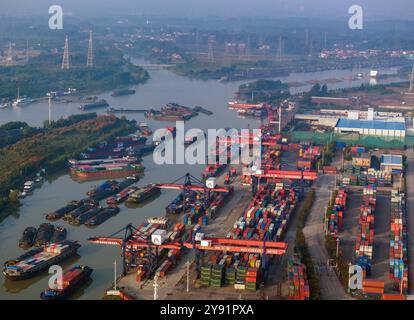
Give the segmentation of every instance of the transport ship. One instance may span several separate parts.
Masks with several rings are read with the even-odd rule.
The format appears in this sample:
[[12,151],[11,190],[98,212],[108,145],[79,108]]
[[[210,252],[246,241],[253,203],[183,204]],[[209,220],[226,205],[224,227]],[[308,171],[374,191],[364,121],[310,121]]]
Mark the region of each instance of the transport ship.
[[95,207],[90,210],[80,215],[76,218],[70,221],[69,223],[75,225],[79,225],[83,224],[96,216],[103,210],[102,207]]
[[237,101],[232,101],[228,102],[228,107],[231,109],[262,109],[264,108],[264,104],[262,103],[254,104],[248,103],[244,103]]
[[80,160],[72,159],[68,160],[68,162],[70,166],[83,165],[95,165],[106,164],[127,163],[133,163],[138,162],[138,158],[129,156],[125,156],[127,157],[112,158],[104,159],[106,158],[100,159],[94,159]]
[[96,226],[101,224],[110,218],[114,216],[119,213],[120,209],[117,207],[107,207],[109,208],[105,208],[99,213],[94,217],[86,222],[85,225],[88,226]]
[[109,105],[106,100],[102,99],[100,100],[92,103],[86,104],[80,106],[79,109],[84,111],[97,108],[109,107]]
[[66,214],[80,207],[83,203],[83,201],[74,200],[74,201],[69,202],[67,205],[59,209],[54,212],[46,214],[46,219],[52,221],[53,221],[57,220],[61,218]]
[[29,248],[33,245],[36,237],[37,231],[38,230],[34,227],[27,227],[23,232],[21,239],[19,241],[19,247],[23,248],[24,249]]
[[70,169],[72,176],[83,179],[92,179],[111,178],[131,176],[142,173],[144,169],[143,165],[139,164],[127,164],[121,165],[121,164],[112,165],[84,166],[75,166]]
[[[183,199],[184,199],[182,192],[166,207],[166,213],[169,214],[177,214],[181,213],[184,209],[184,203]],[[197,195],[197,192],[191,190],[186,193],[186,198],[187,198],[185,202],[188,203],[194,201]]]
[[120,182],[118,182],[114,180],[111,181],[109,180],[105,182],[99,186],[88,192],[87,194],[92,200],[96,201],[100,201],[114,195],[124,189],[130,186],[139,180],[135,177],[127,177],[127,178]]
[[68,298],[72,293],[78,289],[88,281],[93,271],[93,269],[87,266],[76,265],[65,272],[64,271],[61,282],[58,280],[55,282],[56,288],[49,288],[42,292],[41,291],[40,298],[43,300],[59,300]]
[[110,197],[106,202],[108,205],[118,204],[124,202],[132,193],[136,191],[137,188],[135,187],[128,187],[115,195],[115,196]]
[[127,200],[125,201],[132,203],[140,203],[144,201],[161,193],[160,189],[153,184],[150,184],[142,188],[140,188],[131,194],[129,196]]
[[52,243],[56,243],[61,241],[66,240],[67,232],[66,228],[59,226],[55,226],[54,229],[54,231],[50,241]]
[[54,231],[54,227],[52,224],[48,223],[42,223],[39,227],[35,238],[34,245],[39,247],[44,245],[50,241],[53,235]]
[[4,263],[3,274],[9,279],[14,281],[28,279],[43,271],[48,269],[49,267],[67,259],[75,255],[80,245],[78,242],[66,240],[56,243],[49,244],[41,248],[32,250],[14,260],[9,260]]
[[86,212],[91,209],[96,205],[92,203],[84,203],[83,205],[73,211],[69,212],[64,215],[63,220],[68,221],[69,221],[76,218],[80,215]]
[[113,97],[118,97],[127,95],[131,95],[136,93],[136,90],[132,89],[118,89],[120,90],[116,90],[110,95]]

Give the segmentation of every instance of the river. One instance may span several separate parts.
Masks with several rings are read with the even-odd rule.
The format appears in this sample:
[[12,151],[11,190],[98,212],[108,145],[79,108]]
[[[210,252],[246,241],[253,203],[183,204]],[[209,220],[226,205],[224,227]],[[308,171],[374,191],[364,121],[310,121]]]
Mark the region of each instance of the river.
[[[147,83],[134,87],[137,91],[135,95],[113,98],[108,92],[98,96],[107,100],[111,107],[134,108],[140,109],[151,108],[158,109],[169,101],[188,106],[200,105],[215,113],[211,116],[201,114],[186,123],[186,129],[193,128],[203,129],[232,127],[239,128],[257,127],[260,123],[256,120],[238,118],[236,112],[229,110],[226,106],[227,102],[232,99],[240,82],[223,83],[216,81],[193,80],[176,75],[168,70],[150,71],[150,79]],[[145,221],[148,217],[164,215],[164,208],[179,192],[172,190],[163,190],[160,196],[142,207],[131,210],[122,205],[120,213],[96,228],[76,227],[59,220],[53,224],[67,227],[69,239],[81,241],[82,246],[78,252],[79,256],[66,262],[61,266],[65,268],[75,263],[87,264],[93,268],[92,281],[73,297],[77,299],[100,299],[113,279],[113,263],[116,258],[120,267],[120,248],[86,243],[89,237],[97,235],[109,235],[130,223],[137,225]],[[50,176],[41,188],[35,190],[33,195],[22,200],[22,205],[17,213],[0,222],[0,243],[1,261],[16,257],[24,252],[18,245],[18,241],[24,229],[28,226],[37,226],[45,221],[44,213],[56,210],[71,200],[83,198],[88,190],[99,182],[87,182],[81,183],[73,181],[67,173],[56,176]],[[153,163],[152,155],[144,157],[145,175],[138,183],[138,187],[150,183],[171,182],[188,172],[199,178],[203,166],[195,165],[170,165],[160,166]],[[1,275],[0,282],[1,286],[0,299],[38,299],[41,291],[47,287],[48,279],[47,272],[34,278],[16,282],[9,281]],[[48,117],[48,103],[35,103],[24,107],[0,110],[0,125],[12,121],[24,121],[33,126],[40,126]],[[347,70],[306,73],[298,73],[276,79],[288,82],[302,82],[313,79],[320,80],[332,78],[345,79],[360,73],[368,73],[368,69],[355,70]],[[67,104],[55,104],[52,108],[52,118],[56,119],[80,112],[78,102]],[[152,130],[172,124],[173,123],[145,120],[143,114],[128,114],[126,118],[147,122]],[[343,81],[328,85],[331,89],[359,86],[363,81]],[[292,89],[292,92],[299,92],[310,89],[311,85]],[[378,71],[382,73],[392,73],[396,70],[390,68]],[[400,81],[396,77],[383,80],[389,82]]]

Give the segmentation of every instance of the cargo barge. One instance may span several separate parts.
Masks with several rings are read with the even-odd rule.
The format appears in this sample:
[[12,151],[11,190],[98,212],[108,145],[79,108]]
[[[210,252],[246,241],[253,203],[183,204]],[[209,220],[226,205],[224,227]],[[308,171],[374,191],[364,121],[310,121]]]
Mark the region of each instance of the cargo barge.
[[70,170],[72,176],[81,179],[90,179],[115,178],[131,176],[138,175],[144,171],[143,165],[139,164],[112,164],[108,165],[102,164],[101,165],[93,166],[86,165],[76,166],[71,167]]
[[120,209],[117,207],[109,207],[103,209],[94,217],[86,222],[85,223],[86,226],[96,226],[101,224],[112,217],[119,213]]
[[34,243],[35,246],[39,247],[44,245],[50,241],[53,235],[54,231],[54,227],[52,224],[48,223],[42,223],[38,228]]
[[90,210],[80,215],[74,219],[69,222],[70,224],[75,225],[79,225],[83,224],[97,216],[103,209],[104,208],[99,207],[95,207]]
[[82,105],[79,108],[80,110],[85,111],[93,109],[100,108],[109,107],[109,105],[106,100],[102,99],[96,102],[91,103]]
[[93,269],[87,266],[76,265],[64,273],[62,279],[55,282],[55,288],[49,288],[41,293],[39,297],[43,300],[59,300],[68,298],[72,293],[78,289],[83,285],[88,282],[93,271]]
[[137,188],[135,187],[128,187],[115,195],[111,197],[105,202],[109,205],[119,204],[123,202],[128,199],[129,196],[137,190]]
[[161,193],[161,190],[153,184],[150,184],[146,186],[138,189],[129,195],[129,196],[126,200],[126,202],[131,203],[141,203],[148,199],[152,198]]
[[65,241],[50,244],[38,249],[32,250],[14,260],[10,260],[4,263],[3,274],[9,279],[14,281],[28,279],[46,270],[51,266],[63,261],[75,255],[80,246],[78,242],[66,240]]
[[23,232],[21,239],[19,241],[19,247],[25,249],[32,247],[35,241],[37,230],[35,227],[27,227]]
[[96,204],[92,203],[86,203],[81,206],[73,211],[70,212],[65,214],[65,215],[63,218],[64,221],[71,221],[75,219],[81,215],[82,214],[92,209],[97,206]]
[[109,180],[103,183],[97,187],[87,193],[87,194],[92,200],[96,201],[100,201],[114,195],[118,193],[124,189],[130,186],[138,181],[138,179],[134,177],[127,177],[127,178],[120,182],[114,181],[116,180],[111,181]]
[[46,215],[46,219],[52,221],[58,220],[64,216],[66,214],[78,208],[82,205],[83,205],[83,201],[74,200],[74,201],[69,202],[67,205],[51,213],[47,213]]
[[54,231],[50,241],[52,243],[56,243],[61,241],[66,240],[67,235],[67,231],[66,228],[59,226],[55,226],[54,229]]
[[136,93],[136,90],[132,89],[119,89],[121,90],[116,90],[110,95],[113,97],[118,97],[127,95],[131,95]]

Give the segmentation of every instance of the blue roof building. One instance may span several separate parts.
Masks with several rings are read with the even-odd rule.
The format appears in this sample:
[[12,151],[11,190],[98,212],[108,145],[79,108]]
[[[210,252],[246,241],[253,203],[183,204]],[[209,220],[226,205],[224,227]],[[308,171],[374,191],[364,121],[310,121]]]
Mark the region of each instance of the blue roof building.
[[365,135],[371,135],[393,137],[405,137],[406,128],[404,122],[398,121],[372,120],[360,120],[340,118],[337,123],[335,127],[335,133],[359,133]]
[[381,156],[380,166],[383,171],[399,172],[403,170],[403,159],[402,155],[385,154]]

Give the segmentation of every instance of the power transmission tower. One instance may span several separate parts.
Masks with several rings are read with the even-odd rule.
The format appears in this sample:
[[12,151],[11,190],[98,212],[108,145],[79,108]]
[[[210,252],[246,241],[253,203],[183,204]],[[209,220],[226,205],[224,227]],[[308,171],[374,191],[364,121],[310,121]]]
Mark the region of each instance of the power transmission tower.
[[7,51],[6,60],[6,65],[8,66],[12,66],[13,64],[13,55],[12,44],[13,43],[9,42],[9,47]]
[[282,60],[283,48],[283,41],[282,36],[279,36],[278,52],[278,60],[280,61]]
[[209,36],[208,39],[208,59],[210,62],[214,62],[214,49],[215,37],[213,36]]
[[26,64],[28,64],[29,60],[29,42],[27,39],[26,48]]
[[410,84],[409,89],[409,93],[414,93],[414,63],[413,65],[412,71],[411,73]]
[[248,36],[246,48],[245,53],[247,59],[249,59],[251,54],[251,50],[250,49],[251,45],[250,36]]
[[67,69],[67,71],[70,67],[69,56],[69,49],[68,36],[66,35],[65,39],[65,43],[63,56],[61,69]]
[[89,34],[89,41],[88,50],[87,63],[87,67],[93,67],[94,63],[93,48],[93,44],[92,31],[90,31]]

